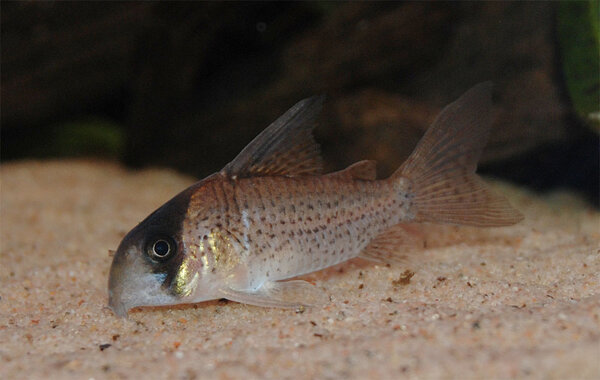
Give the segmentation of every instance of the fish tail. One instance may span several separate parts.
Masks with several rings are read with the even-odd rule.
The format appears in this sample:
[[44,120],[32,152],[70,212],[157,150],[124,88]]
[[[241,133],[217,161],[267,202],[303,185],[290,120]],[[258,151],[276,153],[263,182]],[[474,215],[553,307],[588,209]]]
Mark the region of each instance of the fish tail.
[[489,136],[491,121],[491,99],[492,85],[490,81],[476,85],[457,100],[445,107],[420,141],[414,151],[402,166],[392,175],[392,179],[409,181],[409,193],[413,194],[413,212],[417,221],[422,221],[477,226],[505,226],[514,224],[523,219],[522,215],[508,203],[506,199],[490,190],[481,178],[475,174],[477,163]]

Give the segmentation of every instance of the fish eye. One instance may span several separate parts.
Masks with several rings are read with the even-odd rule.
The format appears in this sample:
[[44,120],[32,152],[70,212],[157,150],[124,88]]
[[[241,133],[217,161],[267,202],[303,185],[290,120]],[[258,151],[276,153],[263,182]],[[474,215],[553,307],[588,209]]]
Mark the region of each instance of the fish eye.
[[175,252],[176,248],[175,243],[172,239],[165,237],[152,238],[147,245],[147,249],[146,250],[149,257],[157,261],[163,261],[169,258]]

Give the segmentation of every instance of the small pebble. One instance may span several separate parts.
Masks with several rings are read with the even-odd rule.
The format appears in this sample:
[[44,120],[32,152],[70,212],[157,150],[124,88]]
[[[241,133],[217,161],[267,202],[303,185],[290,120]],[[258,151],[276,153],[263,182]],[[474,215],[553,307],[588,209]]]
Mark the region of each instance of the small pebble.
[[100,350],[103,351],[108,348],[112,346],[112,345],[107,343],[105,344],[100,344],[99,347]]

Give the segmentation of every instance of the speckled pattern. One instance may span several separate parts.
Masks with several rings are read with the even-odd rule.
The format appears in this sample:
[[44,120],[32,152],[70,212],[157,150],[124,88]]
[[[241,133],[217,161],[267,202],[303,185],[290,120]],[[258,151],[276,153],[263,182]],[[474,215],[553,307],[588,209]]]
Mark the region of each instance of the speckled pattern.
[[[261,177],[233,180],[219,178],[209,181],[198,189],[191,200],[183,232],[188,247],[208,240],[207,234],[216,233],[227,241],[228,248],[223,250],[217,263],[213,263],[213,251],[208,265],[216,267],[215,276],[231,277],[232,268],[222,262],[232,262],[245,268],[243,282],[239,284],[243,289],[257,287],[266,280],[280,280],[315,271],[354,257],[376,236],[383,230],[406,217],[406,210],[396,205],[397,199],[391,181],[360,181],[332,175],[290,178],[278,177]],[[192,251],[203,251],[199,248]]]
[[[0,268],[0,379],[27,378],[148,378],[192,379],[197,378],[498,378],[591,379],[600,377],[600,215],[573,195],[562,193],[541,196],[501,184],[495,184],[527,218],[517,226],[488,229],[427,225],[418,227],[427,242],[420,263],[414,268],[378,266],[358,259],[303,277],[327,293],[332,301],[327,306],[298,313],[292,310],[269,309],[216,300],[197,305],[137,310],[127,319],[117,319],[107,307],[107,278],[111,259],[107,250],[114,250],[124,234],[147,214],[194,181],[169,171],[128,172],[113,164],[81,161],[4,163],[1,168],[1,222],[0,249],[4,261]],[[416,272],[411,279],[406,269]]]

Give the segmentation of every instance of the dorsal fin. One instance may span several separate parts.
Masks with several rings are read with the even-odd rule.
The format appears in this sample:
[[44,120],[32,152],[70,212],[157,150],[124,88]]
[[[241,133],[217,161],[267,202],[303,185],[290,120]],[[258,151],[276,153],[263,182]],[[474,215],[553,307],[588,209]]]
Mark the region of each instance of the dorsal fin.
[[347,178],[351,179],[368,180],[376,180],[376,162],[372,160],[363,160],[357,162],[342,170],[330,174],[328,175],[334,176],[338,176]]
[[322,172],[322,160],[320,154],[319,147],[312,134],[316,119],[322,107],[325,96],[317,96],[301,100],[281,116],[262,132],[241,151],[236,158],[222,169],[221,174],[231,177],[281,176],[317,175]]

